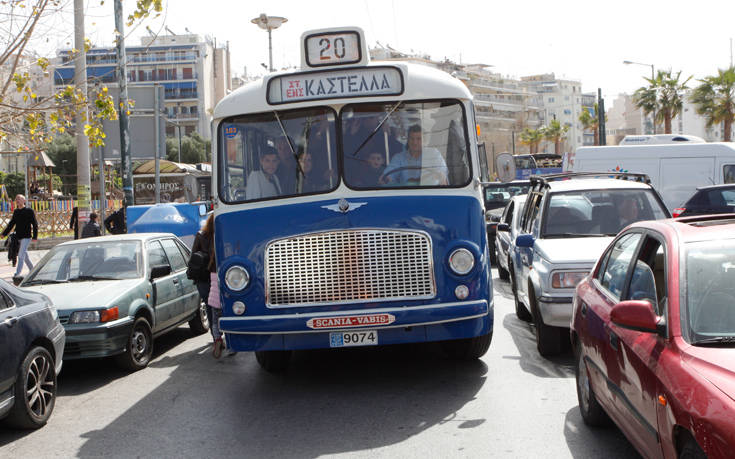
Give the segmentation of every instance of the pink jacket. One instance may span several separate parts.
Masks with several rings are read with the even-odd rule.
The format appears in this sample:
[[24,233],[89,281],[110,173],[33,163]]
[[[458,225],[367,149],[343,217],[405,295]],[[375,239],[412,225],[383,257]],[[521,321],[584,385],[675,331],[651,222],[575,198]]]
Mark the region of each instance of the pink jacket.
[[210,273],[210,289],[207,304],[214,308],[221,309],[219,282],[216,271],[215,272]]

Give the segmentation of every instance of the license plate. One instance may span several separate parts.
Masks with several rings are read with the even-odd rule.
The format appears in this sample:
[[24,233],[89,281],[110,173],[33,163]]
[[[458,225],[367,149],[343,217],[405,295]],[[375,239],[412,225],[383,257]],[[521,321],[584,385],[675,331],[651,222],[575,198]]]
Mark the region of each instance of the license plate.
[[378,345],[378,334],[377,330],[361,330],[359,331],[331,332],[330,335],[330,347],[342,347],[357,346]]

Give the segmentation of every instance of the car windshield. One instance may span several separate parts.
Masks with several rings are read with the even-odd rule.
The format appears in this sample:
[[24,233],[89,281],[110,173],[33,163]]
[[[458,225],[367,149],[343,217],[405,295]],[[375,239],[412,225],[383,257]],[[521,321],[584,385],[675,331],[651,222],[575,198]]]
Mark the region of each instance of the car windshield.
[[735,239],[692,242],[686,244],[686,317],[693,342],[714,342],[732,340],[735,336],[735,271]]
[[517,195],[523,195],[527,194],[530,187],[528,183],[524,184],[505,183],[501,184],[486,185],[484,189],[485,195],[485,206],[487,210],[503,207],[509,202],[511,198]]
[[138,278],[142,276],[142,262],[141,243],[136,241],[94,242],[90,239],[86,239],[84,244],[61,245],[52,249],[33,273],[23,281],[23,286],[92,280],[117,280]]
[[651,190],[637,189],[603,189],[555,193],[551,195],[544,221],[543,237],[578,237],[607,235],[611,236],[615,235],[622,229],[630,224],[638,221],[659,219],[668,217],[668,213]]
[[446,101],[350,104],[341,110],[341,120],[346,184],[353,188],[421,187],[453,187],[466,185],[470,177],[470,171],[467,138],[464,127],[464,112],[459,101]]

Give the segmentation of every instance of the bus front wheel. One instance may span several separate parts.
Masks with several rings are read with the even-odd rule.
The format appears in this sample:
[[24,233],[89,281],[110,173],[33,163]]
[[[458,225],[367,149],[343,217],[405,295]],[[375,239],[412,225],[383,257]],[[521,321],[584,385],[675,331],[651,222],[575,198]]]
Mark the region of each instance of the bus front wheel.
[[292,352],[293,351],[256,351],[255,353],[256,359],[260,366],[265,370],[271,373],[280,373],[286,370],[289,364]]
[[442,342],[442,346],[445,353],[451,358],[459,360],[475,360],[481,358],[488,350],[492,340],[492,330],[486,334],[472,338],[461,339]]

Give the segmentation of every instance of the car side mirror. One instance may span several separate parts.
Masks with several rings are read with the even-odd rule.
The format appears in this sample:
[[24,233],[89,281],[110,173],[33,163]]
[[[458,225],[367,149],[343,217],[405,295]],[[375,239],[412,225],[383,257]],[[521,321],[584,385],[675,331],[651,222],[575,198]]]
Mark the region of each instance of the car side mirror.
[[499,223],[496,228],[496,231],[510,232],[510,228],[509,224],[505,223]]
[[168,265],[156,265],[151,268],[150,280],[152,280],[169,275],[171,272],[171,267]]
[[534,244],[534,238],[532,235],[528,234],[523,234],[518,236],[515,243],[516,247],[528,248],[532,248]]
[[627,300],[616,304],[611,310],[610,314],[610,318],[613,323],[624,328],[637,331],[651,333],[658,333],[659,329],[658,325],[659,319],[655,314],[652,306],[650,302],[642,300]]

